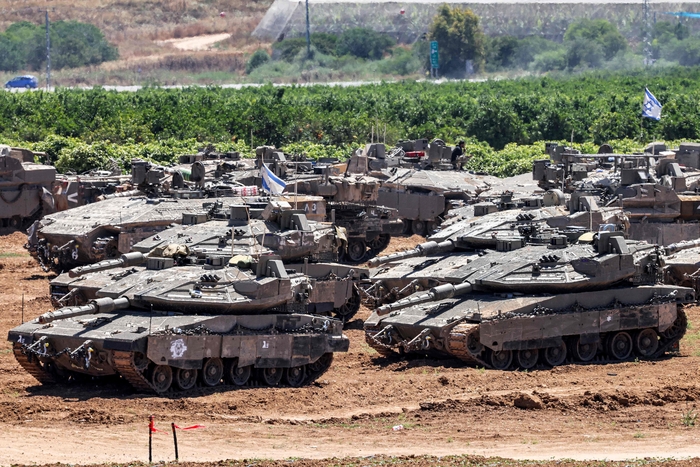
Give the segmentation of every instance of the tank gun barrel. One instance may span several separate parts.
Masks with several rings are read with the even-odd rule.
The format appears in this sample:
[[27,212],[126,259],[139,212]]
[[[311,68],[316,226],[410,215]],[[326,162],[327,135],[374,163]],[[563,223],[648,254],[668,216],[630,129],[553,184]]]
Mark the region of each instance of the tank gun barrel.
[[44,313],[37,318],[37,322],[43,324],[47,324],[60,319],[65,319],[95,313],[108,313],[117,309],[122,309],[129,306],[129,300],[124,297],[115,299],[109,298],[101,298],[93,300],[87,305],[76,307],[67,307],[51,312]]
[[420,244],[413,249],[384,256],[374,258],[367,263],[371,267],[376,267],[382,264],[398,260],[422,256],[427,256],[432,254],[448,252],[455,249],[454,243],[450,240],[446,240],[440,243],[433,241],[431,241]]
[[472,283],[465,282],[457,285],[445,284],[431,288],[427,293],[414,297],[409,297],[398,301],[394,303],[381,306],[376,311],[377,315],[381,316],[392,312],[419,304],[446,299],[472,291]]
[[139,252],[132,252],[121,255],[121,258],[106,260],[90,265],[82,266],[74,268],[69,271],[69,277],[74,278],[90,273],[122,267],[127,267],[140,265],[146,261],[146,256]]
[[664,250],[666,255],[669,255],[674,253],[680,251],[697,247],[700,247],[700,239],[696,239],[698,240],[694,240],[676,243],[667,246]]

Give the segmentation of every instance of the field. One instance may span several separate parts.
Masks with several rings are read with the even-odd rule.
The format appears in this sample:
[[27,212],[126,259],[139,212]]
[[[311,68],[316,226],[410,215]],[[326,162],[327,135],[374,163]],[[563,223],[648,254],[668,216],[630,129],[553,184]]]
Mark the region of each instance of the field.
[[[641,459],[612,466],[649,465],[649,458],[700,456],[695,423],[700,397],[697,368],[700,363],[700,307],[688,309],[691,327],[681,344],[681,356],[654,362],[631,362],[607,365],[567,365],[551,370],[501,372],[465,367],[458,361],[415,358],[408,360],[381,358],[364,343],[360,319],[368,314],[366,309],[349,325],[350,352],[338,355],[331,369],[312,385],[296,389],[252,388],[238,391],[198,390],[179,398],[135,394],[124,383],[98,384],[93,382],[60,387],[42,386],[18,367],[7,342],[0,343],[0,447],[0,464],[75,464],[108,465],[147,461],[148,415],[154,415],[159,433],[154,433],[154,460],[157,464],[174,460],[169,424],[173,422],[181,426],[200,424],[206,428],[179,433],[180,460],[186,465],[218,466],[343,465],[451,465],[485,466],[518,465],[601,466],[600,462],[546,461],[550,459]],[[42,272],[22,248],[25,238],[20,232],[0,231],[0,281],[13,287],[0,295],[0,335],[22,320],[30,319],[51,308],[47,295],[49,275]],[[524,393],[539,401],[538,409],[526,410],[516,407],[513,401]],[[421,240],[414,237],[392,242],[391,250],[407,248]],[[697,460],[666,462],[674,467],[697,466]],[[489,457],[545,460],[537,465]],[[237,459],[241,462],[216,462],[224,459]]]
[[[100,0],[93,2],[82,0],[71,2],[60,0],[49,2],[34,0],[6,0],[0,9],[0,31],[15,22],[24,21],[43,24],[47,7],[51,21],[74,20],[93,24],[101,29],[109,41],[119,47],[120,60],[95,67],[87,67],[53,72],[53,81],[61,85],[142,84],[202,83],[228,82],[244,68],[246,56],[259,47],[269,46],[249,36],[272,2],[267,0],[225,2],[220,0],[206,1],[166,0]],[[179,49],[164,40],[206,35],[226,33],[231,36],[203,50],[196,51]],[[4,82],[12,73],[0,73],[0,81]]]
[[[0,93],[0,142],[46,151],[62,170],[71,168],[79,172],[108,163],[111,157],[126,166],[132,157],[150,158],[161,163],[171,163],[176,156],[211,142],[221,150],[250,148],[264,143],[304,150],[313,144],[317,155],[324,154],[323,146],[333,154],[347,155],[378,134],[390,144],[405,138],[440,138],[450,143],[467,138],[467,152],[474,156],[469,168],[500,176],[528,172],[532,158],[542,157],[543,141],[571,141],[585,145],[584,151],[596,151],[598,143],[611,143],[617,152],[638,150],[651,140],[686,141],[700,139],[700,68],[672,68],[638,73],[591,73],[555,79],[550,77],[501,81],[432,83],[410,81],[349,87],[303,86],[232,89],[215,87],[174,89],[147,88],[134,92],[62,89],[56,92]],[[642,120],[640,114],[645,84],[663,104],[662,121]]]

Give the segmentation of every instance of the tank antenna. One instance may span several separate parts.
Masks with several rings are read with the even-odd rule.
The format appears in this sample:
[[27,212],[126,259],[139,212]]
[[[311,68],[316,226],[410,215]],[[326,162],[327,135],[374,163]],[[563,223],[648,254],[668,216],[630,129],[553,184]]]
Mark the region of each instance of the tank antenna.
[[21,316],[21,324],[25,323],[24,322],[24,292],[22,295]]

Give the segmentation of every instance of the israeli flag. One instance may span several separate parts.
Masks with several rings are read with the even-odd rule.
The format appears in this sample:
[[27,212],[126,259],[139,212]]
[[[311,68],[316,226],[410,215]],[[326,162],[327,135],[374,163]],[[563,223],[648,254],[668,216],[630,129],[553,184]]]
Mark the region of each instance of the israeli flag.
[[644,99],[642,116],[656,120],[660,120],[661,114],[662,106],[652,93],[647,89],[645,87],[645,95]]
[[286,183],[280,179],[268,168],[266,164],[263,164],[261,169],[262,181],[262,188],[268,192],[274,195],[278,195],[282,193],[286,187]]

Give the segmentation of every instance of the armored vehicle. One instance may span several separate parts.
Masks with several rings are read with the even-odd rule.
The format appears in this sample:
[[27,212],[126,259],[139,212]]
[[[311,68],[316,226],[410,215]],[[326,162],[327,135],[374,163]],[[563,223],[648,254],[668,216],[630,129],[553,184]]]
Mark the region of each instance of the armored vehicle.
[[276,254],[280,256],[284,262],[297,261],[308,258],[314,261],[338,261],[340,256],[345,251],[347,244],[345,230],[330,223],[310,221],[303,209],[293,209],[288,202],[272,199],[260,213],[251,205],[231,205],[229,214],[220,211],[208,216],[206,213],[194,214],[185,213],[181,223],[134,244],[131,250],[147,253],[157,248],[163,248],[173,244],[183,244],[192,254],[201,259],[215,255],[223,256]]
[[[118,256],[131,250],[132,245],[166,228],[172,224],[180,222],[184,213],[207,215],[207,211],[215,206],[215,202],[204,202],[200,199],[150,199],[143,196],[137,197],[117,197],[46,216],[29,228],[28,249],[46,269],[50,268],[59,271],[82,264],[88,264]],[[243,204],[241,200],[230,198],[226,202]]]
[[346,229],[348,242],[346,259],[352,262],[361,262],[379,253],[387,247],[392,235],[400,234],[403,228],[396,209],[383,206],[378,200],[380,181],[370,176],[332,176],[327,173],[306,178],[287,185],[287,189],[301,194],[322,196],[326,201],[327,220]]
[[13,148],[0,144],[0,227],[9,227],[19,229],[24,228],[43,215],[52,212],[55,208],[51,190],[56,177],[55,167],[33,163],[33,153],[19,148]]
[[[633,355],[643,358],[656,358],[673,349],[685,333],[686,317],[681,305],[694,301],[694,289],[660,284],[664,276],[662,255],[666,252],[655,245],[625,240],[620,232],[600,232],[593,244],[567,245],[565,239],[552,237],[549,245],[522,245],[502,240],[497,251],[474,253],[451,253],[448,240],[442,245],[434,244],[433,254],[387,263],[373,275],[374,288],[369,291],[379,306],[365,323],[367,342],[380,352],[433,352],[455,356],[470,363],[498,369],[509,369],[512,365],[525,369],[533,368],[541,360],[550,367],[566,362],[593,362],[626,360]],[[692,248],[696,244],[686,244],[677,249]]]
[[256,262],[234,266],[215,258],[207,265],[161,269],[165,264],[162,258],[149,258],[148,278],[136,274],[99,289],[99,297],[82,306],[64,308],[44,314],[11,330],[8,335],[15,355],[22,367],[42,383],[50,383],[81,375],[97,377],[120,375],[138,391],[164,393],[171,389],[188,390],[198,385],[216,386],[224,382],[234,387],[244,386],[253,379],[274,387],[283,381],[294,388],[314,378],[328,368],[335,352],[348,350],[349,340],[342,333],[342,321],[307,313],[317,307],[333,306],[335,284],[346,279],[320,280],[286,268],[277,256],[262,256]]

